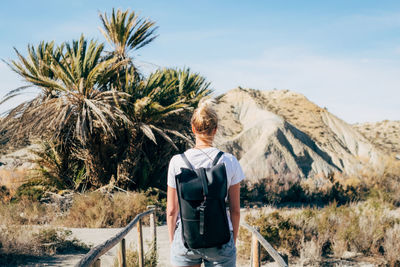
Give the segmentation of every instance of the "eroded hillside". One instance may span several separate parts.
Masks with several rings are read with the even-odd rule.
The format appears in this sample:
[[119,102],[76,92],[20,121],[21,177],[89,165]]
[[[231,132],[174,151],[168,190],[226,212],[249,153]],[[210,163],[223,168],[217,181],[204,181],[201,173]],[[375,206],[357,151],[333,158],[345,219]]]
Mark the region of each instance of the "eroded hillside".
[[384,120],[386,121],[368,123],[354,124],[353,126],[358,130],[368,139],[374,144],[384,151],[391,153],[395,153],[396,155],[400,155],[400,121],[392,121]]
[[362,135],[350,125],[335,116],[324,109],[319,107],[300,94],[285,90],[263,91],[248,89],[235,89],[218,98],[217,108],[221,121],[220,131],[216,140],[220,147],[237,155],[248,174],[259,177],[264,177],[269,173],[276,173],[288,171],[298,173],[304,177],[313,176],[317,174],[326,174],[333,171],[340,171],[348,173],[356,172],[365,164],[378,164],[382,153]]

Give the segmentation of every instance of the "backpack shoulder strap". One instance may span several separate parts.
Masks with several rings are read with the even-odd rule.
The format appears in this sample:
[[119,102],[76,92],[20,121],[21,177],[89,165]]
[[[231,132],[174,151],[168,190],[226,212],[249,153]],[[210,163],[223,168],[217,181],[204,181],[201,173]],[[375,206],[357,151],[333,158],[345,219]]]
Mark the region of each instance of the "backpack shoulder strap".
[[219,152],[215,158],[212,163],[212,166],[215,166],[218,162],[221,157],[224,153],[223,151],[219,151]]
[[189,169],[193,170],[193,168],[191,164],[184,153],[183,153],[181,154],[180,154],[186,165],[187,165]]

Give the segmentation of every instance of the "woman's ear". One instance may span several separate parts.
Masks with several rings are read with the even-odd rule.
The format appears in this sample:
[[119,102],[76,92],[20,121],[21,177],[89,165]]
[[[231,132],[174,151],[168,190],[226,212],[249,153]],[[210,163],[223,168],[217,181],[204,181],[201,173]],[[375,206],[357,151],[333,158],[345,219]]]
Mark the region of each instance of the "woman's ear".
[[195,135],[196,133],[196,131],[194,126],[192,125],[191,124],[192,131]]

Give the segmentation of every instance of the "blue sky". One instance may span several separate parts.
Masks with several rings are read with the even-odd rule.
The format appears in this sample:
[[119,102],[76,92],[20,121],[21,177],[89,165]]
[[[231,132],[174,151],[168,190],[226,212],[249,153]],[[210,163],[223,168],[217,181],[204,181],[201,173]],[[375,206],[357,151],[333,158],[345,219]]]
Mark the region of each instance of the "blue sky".
[[[4,0],[0,12],[0,58],[6,60],[15,59],[14,47],[25,53],[27,44],[37,44],[42,40],[60,42],[78,38],[82,32],[88,37],[104,41],[98,29],[100,23],[98,16],[99,12],[110,12],[113,7],[133,10],[157,22],[159,37],[151,44],[133,54],[143,71],[148,73],[159,67],[188,67],[208,78],[218,95],[238,86],[265,90],[278,89],[289,89],[303,94],[312,101],[350,123],[389,119],[400,120],[400,1],[337,0],[333,1],[234,1],[205,1],[117,1],[75,1],[43,1]],[[0,97],[8,91],[22,84],[21,80],[1,61],[0,66]],[[0,111],[4,111],[10,104],[0,107]],[[34,97],[34,89],[27,97]],[[27,98],[21,98],[15,101],[21,101]]]

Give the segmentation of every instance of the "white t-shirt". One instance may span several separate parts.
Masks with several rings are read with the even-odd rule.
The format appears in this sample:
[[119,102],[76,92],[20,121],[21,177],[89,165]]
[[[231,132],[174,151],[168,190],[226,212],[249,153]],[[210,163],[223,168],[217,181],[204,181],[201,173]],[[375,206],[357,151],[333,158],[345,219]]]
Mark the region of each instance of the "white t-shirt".
[[[201,149],[188,149],[185,154],[191,164],[193,168],[210,168],[214,159],[217,155],[220,150],[214,147],[209,148]],[[225,165],[227,176],[227,187],[234,185],[242,181],[245,177],[241,167],[236,157],[229,153],[225,153],[221,157],[218,162],[219,163],[223,162]],[[181,172],[181,168],[187,168],[187,166],[182,158],[182,156],[178,154],[173,156],[169,164],[167,185],[173,188],[176,188],[175,176]],[[228,212],[228,219],[230,230],[232,230],[232,224]]]

